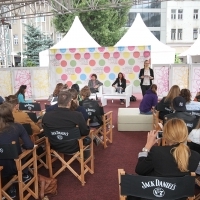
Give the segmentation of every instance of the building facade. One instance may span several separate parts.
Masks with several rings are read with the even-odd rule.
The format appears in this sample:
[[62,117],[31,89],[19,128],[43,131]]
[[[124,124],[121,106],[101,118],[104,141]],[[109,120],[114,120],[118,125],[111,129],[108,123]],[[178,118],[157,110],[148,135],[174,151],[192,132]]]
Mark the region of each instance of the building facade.
[[197,1],[176,1],[154,2],[151,0],[146,0],[146,4],[133,6],[130,10],[129,15],[129,19],[127,24],[127,28],[131,26],[135,18],[137,13],[140,13],[143,20],[146,25],[153,34],[162,42],[176,49],[176,53],[181,53],[189,48],[195,41],[200,33],[200,1],[196,0]]

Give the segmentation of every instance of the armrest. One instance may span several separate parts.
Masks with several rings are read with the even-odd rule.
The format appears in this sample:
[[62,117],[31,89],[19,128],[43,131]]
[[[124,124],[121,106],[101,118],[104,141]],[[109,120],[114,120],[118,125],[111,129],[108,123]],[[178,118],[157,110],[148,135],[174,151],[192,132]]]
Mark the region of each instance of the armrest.
[[[20,160],[27,156],[29,154],[36,150],[37,145],[34,145],[33,149],[23,151],[22,154],[19,155],[18,159]],[[16,158],[16,160],[17,160],[17,159]]]

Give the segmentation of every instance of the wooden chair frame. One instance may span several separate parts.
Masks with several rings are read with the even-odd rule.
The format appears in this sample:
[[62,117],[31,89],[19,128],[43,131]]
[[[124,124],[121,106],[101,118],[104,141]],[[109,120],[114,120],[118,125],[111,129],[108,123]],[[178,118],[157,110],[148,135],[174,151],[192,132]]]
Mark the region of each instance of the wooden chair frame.
[[[108,112],[102,116],[103,125],[96,129],[92,129],[94,130],[94,135],[100,142],[103,146],[105,148],[107,148],[107,142],[111,143],[113,142],[113,138],[112,123],[112,113],[114,112],[110,111]],[[103,141],[98,134],[100,133],[103,137]],[[110,128],[107,127],[110,126]]]
[[[126,200],[127,196],[121,195],[121,184],[120,186],[121,182],[121,176],[124,175],[125,175],[125,173],[124,169],[118,169],[118,174],[119,188],[119,200]],[[188,200],[199,200],[200,199],[199,196],[200,198],[199,194],[198,196],[194,197],[196,196],[192,197],[188,197]],[[197,175],[193,172],[191,172],[191,176],[195,176]]]
[[[2,196],[6,198],[8,200],[12,200],[12,199],[6,192],[6,191],[14,182],[18,182],[19,190],[19,199],[21,200],[25,200],[30,199],[28,198],[32,196],[36,199],[38,199],[38,180],[37,165],[36,150],[36,146],[34,146],[34,148],[30,150],[25,150],[22,154],[21,153],[17,159],[14,159],[15,161],[18,174],[13,176],[13,178],[6,184],[2,187],[1,188]],[[32,176],[31,180],[26,183],[23,182],[22,175],[23,175],[22,170],[26,168],[31,166],[34,168],[29,171],[32,173]],[[22,164],[22,159],[23,159],[28,156],[31,156],[26,163]],[[30,187],[33,183],[34,185],[33,189],[30,188]],[[24,195],[24,192],[26,191],[28,192],[25,197]]]
[[[78,139],[79,145],[80,150],[72,155],[71,154],[72,157],[67,161],[65,160],[64,155],[63,153],[60,153],[50,148],[50,144],[48,139],[46,136],[46,147],[48,162],[48,166],[50,177],[54,178],[67,168],[71,172],[75,175],[84,187],[85,183],[85,175],[88,171],[89,172],[92,174],[94,173],[94,163],[93,146],[93,142],[90,143],[92,144],[85,146],[83,144],[83,140],[86,136],[82,137],[80,138],[82,139]],[[74,161],[77,160],[79,161],[81,170],[79,175],[70,165]],[[57,160],[58,159],[62,164],[62,165],[60,169],[54,173],[53,174],[52,163]],[[87,148],[90,148],[90,155],[85,161],[84,158],[84,150],[85,152]],[[90,131],[90,136],[92,140],[93,137],[93,131]],[[53,158],[51,157],[54,156]]]

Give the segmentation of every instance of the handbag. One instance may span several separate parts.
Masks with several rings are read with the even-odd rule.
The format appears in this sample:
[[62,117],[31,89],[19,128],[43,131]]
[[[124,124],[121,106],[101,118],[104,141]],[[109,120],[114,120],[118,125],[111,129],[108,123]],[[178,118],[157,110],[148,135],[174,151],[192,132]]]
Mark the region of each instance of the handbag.
[[45,196],[45,194],[49,194],[56,195],[57,193],[57,179],[51,178],[46,177],[41,175],[38,175],[39,191],[39,197],[43,200],[48,199],[49,198]]

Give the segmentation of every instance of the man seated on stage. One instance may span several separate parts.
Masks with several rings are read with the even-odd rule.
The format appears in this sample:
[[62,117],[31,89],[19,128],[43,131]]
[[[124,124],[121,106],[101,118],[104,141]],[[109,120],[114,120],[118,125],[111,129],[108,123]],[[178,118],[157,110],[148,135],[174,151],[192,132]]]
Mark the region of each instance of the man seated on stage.
[[18,98],[14,95],[10,95],[7,97],[5,97],[6,102],[8,102],[11,106],[13,110],[12,109],[13,118],[14,116],[14,121],[21,124],[30,124],[32,130],[32,134],[35,135],[42,133],[40,131],[39,124],[34,123],[30,118],[27,113],[24,112],[19,110],[19,105]]
[[164,117],[165,122],[170,119],[175,118],[181,119],[186,123],[188,130],[189,133],[196,127],[198,120],[196,117],[196,116],[189,114],[191,113],[186,112],[186,101],[183,97],[179,96],[177,97],[175,97],[173,101],[173,109],[175,110],[174,113],[169,114]]
[[[86,136],[90,133],[90,128],[87,124],[83,117],[82,113],[76,111],[72,111],[70,110],[72,98],[72,94],[68,91],[61,91],[58,96],[58,108],[50,112],[46,113],[43,117],[42,121],[44,129],[45,135],[50,138],[51,138],[51,131],[62,130],[67,130],[65,131],[72,129],[77,126],[78,126],[80,130],[81,136]],[[74,140],[68,141],[66,144],[66,140],[63,144],[60,143],[62,139],[62,135],[61,134],[60,136],[58,131],[57,140],[50,140],[50,142],[51,146],[56,150],[59,152],[69,154],[77,152],[79,148],[78,140]],[[91,141],[90,137],[86,137],[83,142],[84,142],[84,145],[89,145]]]
[[98,80],[97,79],[97,75],[96,74],[92,74],[91,77],[91,81],[90,79],[88,83],[88,87],[89,87],[91,92],[94,93],[95,93],[99,91],[98,88],[102,85],[104,84],[102,83]]

